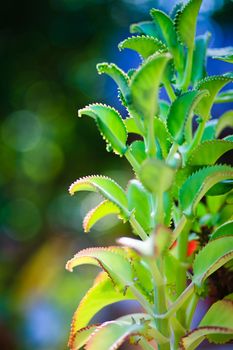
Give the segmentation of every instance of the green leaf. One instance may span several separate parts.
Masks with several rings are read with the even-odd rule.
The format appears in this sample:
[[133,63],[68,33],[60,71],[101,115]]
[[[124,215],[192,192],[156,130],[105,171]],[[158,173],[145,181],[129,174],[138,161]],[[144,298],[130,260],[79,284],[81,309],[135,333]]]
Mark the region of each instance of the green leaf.
[[114,108],[101,104],[93,104],[88,106],[83,109],[79,110],[79,118],[83,115],[87,115],[95,119],[98,127],[103,137],[106,141],[113,149],[113,151],[117,154],[123,155],[127,148],[126,144],[127,138],[127,133],[126,128],[122,119],[120,115]]
[[218,165],[210,166],[202,169],[191,175],[185,182],[182,186],[179,193],[179,199],[181,208],[185,215],[192,217],[192,215],[195,215],[196,206],[202,198],[208,191],[212,187],[216,184],[221,181],[226,180],[233,178],[233,170],[230,166]]
[[193,48],[194,46],[194,42],[196,31],[196,27],[198,14],[202,3],[202,0],[189,0],[187,4],[183,6],[183,7],[177,14],[175,18],[175,22],[176,30],[181,42],[189,48]]
[[215,137],[216,126],[218,121],[217,119],[213,119],[208,121],[207,121],[205,125],[204,132],[201,141],[203,142],[209,140],[213,140],[217,137]]
[[151,9],[150,13],[156,25],[159,27],[162,34],[169,49],[173,56],[175,65],[178,71],[180,72],[183,70],[184,64],[184,53],[182,48],[178,41],[177,34],[175,29],[174,24],[170,17],[165,13],[161,11],[156,9]]
[[98,326],[99,325],[92,325],[85,327],[77,331],[73,338],[75,339],[68,344],[71,350],[77,350],[83,347],[86,343],[91,334],[93,333]]
[[233,102],[233,91],[232,89],[230,90],[224,91],[219,93],[215,99],[214,103],[226,103]]
[[167,191],[170,187],[172,183],[174,175],[174,170],[163,161],[156,159],[148,159],[142,163],[140,174],[140,178],[142,182],[142,183],[150,192],[154,193],[163,192]]
[[103,74],[104,73],[108,75],[115,81],[122,93],[126,100],[129,93],[129,78],[127,74],[116,65],[112,63],[111,64],[107,63],[103,62],[105,63],[101,63],[97,64],[97,70],[99,74]]
[[196,108],[195,112],[198,115],[205,121],[209,120],[211,110],[216,97],[219,92],[224,86],[232,81],[233,81],[233,76],[230,72],[229,74],[225,74],[221,76],[210,76],[198,82],[197,87],[198,91],[199,90],[207,89],[209,92],[209,96],[206,97],[202,99]]
[[174,20],[178,12],[181,11],[181,10],[183,6],[183,1],[181,1],[175,4],[170,12],[170,14],[169,14],[171,19]]
[[144,314],[133,314],[131,315],[124,316],[114,321],[110,321],[106,322],[99,326],[89,339],[86,346],[85,350],[95,350],[99,349],[104,350],[115,350],[119,348],[131,335],[141,335],[146,332],[149,323],[145,321],[148,320],[148,315]]
[[108,305],[124,300],[135,299],[129,289],[124,294],[115,289],[111,280],[105,272],[101,272],[97,278],[93,286],[90,288],[81,301],[75,313],[74,314],[71,326],[71,331],[70,335],[69,346],[76,348],[74,345],[77,341],[76,337],[79,335],[78,331],[87,326],[93,317],[102,309]]
[[207,141],[203,142],[196,147],[192,152],[189,157],[187,161],[187,165],[193,166],[197,166],[212,165],[225,153],[233,149],[233,142],[229,141],[221,140],[214,140],[210,141]]
[[169,111],[167,118],[167,126],[169,131],[176,143],[181,145],[184,141],[184,131],[185,125],[190,117],[192,119],[192,113],[194,108],[199,104],[202,99],[208,95],[207,89],[202,91],[194,90],[193,91],[189,91],[183,94],[176,99],[172,104]]
[[229,127],[233,128],[233,110],[230,110],[226,112],[218,119],[216,127],[216,131],[215,134],[217,138],[225,128]]
[[208,43],[209,45],[210,33],[208,32],[204,33],[206,34],[197,37],[195,43],[195,48],[193,57],[192,72],[191,80],[193,84],[202,79],[206,76],[206,54]]
[[159,100],[159,115],[160,119],[164,121],[164,122],[166,121],[169,109],[169,105],[170,106],[168,102],[164,100]]
[[88,212],[83,221],[83,226],[85,234],[86,233],[88,233],[93,226],[97,222],[106,216],[111,214],[115,214],[119,215],[120,214],[120,210],[118,206],[117,206],[113,203],[107,200],[105,200],[103,201],[93,209]]
[[139,165],[146,159],[146,155],[145,146],[144,142],[142,141],[137,140],[137,141],[132,142],[129,148],[129,149],[134,157],[138,163]]
[[124,122],[128,133],[133,133],[137,134],[141,136],[143,136],[143,134],[139,128],[138,127],[136,123],[134,118],[133,117],[129,117],[125,119],[124,118]]
[[213,304],[207,312],[199,325],[199,327],[193,330],[181,339],[181,348],[185,350],[192,350],[196,348],[206,337],[212,342],[218,343],[222,343],[231,340],[233,337],[233,305],[232,301],[228,300],[222,300]]
[[85,264],[89,264],[93,265],[98,266],[108,273],[113,282],[120,286],[131,285],[133,284],[133,274],[129,253],[123,248],[117,247],[111,246],[113,247],[90,248],[79,251],[74,257],[67,262],[66,266],[67,270],[72,272],[74,267],[79,266]]
[[193,266],[193,281],[196,285],[200,286],[203,282],[205,280],[213,273],[222,266],[233,258],[233,235],[231,236],[225,236],[211,241],[196,255]]
[[128,204],[126,195],[124,191],[116,182],[111,179],[107,177],[101,176],[90,176],[82,178],[77,180],[70,186],[69,191],[72,196],[75,192],[82,191],[90,191],[99,193],[103,197],[111,202],[121,209],[122,214],[127,218],[129,215],[128,209]]
[[135,51],[145,59],[154,54],[157,52],[165,52],[167,51],[167,47],[159,40],[158,39],[151,36],[145,36],[141,35],[143,36],[135,36],[128,38],[121,42],[118,46],[120,50],[127,49],[125,48]]
[[159,118],[155,117],[154,120],[154,133],[156,141],[158,141],[161,149],[163,158],[166,158],[168,154],[171,144],[172,139],[170,134],[164,121],[163,121]]
[[211,188],[207,191],[206,195],[209,196],[219,196],[227,193],[232,190],[233,186],[233,180],[223,180],[216,184]]
[[160,39],[158,31],[156,27],[152,21],[142,21],[144,22],[135,23],[130,26],[130,32],[133,33],[138,33],[146,35],[155,37]]
[[210,240],[213,240],[223,236],[228,236],[233,234],[233,221],[229,221],[218,227],[212,234],[210,238]]
[[151,56],[139,69],[133,76],[130,84],[131,94],[131,99],[130,110],[135,118],[140,122],[144,122],[144,120],[149,120],[154,117],[157,112],[158,106],[158,94],[160,83],[163,77],[163,75],[166,65],[171,58],[171,56],[167,53],[163,53],[165,54]]
[[146,233],[148,233],[152,231],[154,225],[153,218],[151,215],[152,210],[151,205],[151,195],[149,194],[138,180],[131,180],[129,183],[127,190],[127,194],[129,206],[128,209],[132,212],[133,210],[133,214],[138,222],[142,226]]

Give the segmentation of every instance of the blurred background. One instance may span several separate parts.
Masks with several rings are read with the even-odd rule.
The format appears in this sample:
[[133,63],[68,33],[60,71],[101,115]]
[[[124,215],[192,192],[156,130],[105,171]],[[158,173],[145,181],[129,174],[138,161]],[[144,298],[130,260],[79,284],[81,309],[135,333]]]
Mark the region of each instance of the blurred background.
[[[100,174],[111,176],[124,186],[132,175],[126,162],[106,152],[104,143],[98,133],[93,122],[87,118],[77,120],[77,109],[91,102],[106,102],[125,114],[117,99],[116,87],[107,77],[97,75],[95,66],[99,61],[113,61],[126,70],[139,64],[137,55],[129,51],[118,53],[117,44],[129,35],[129,25],[134,22],[149,19],[148,10],[154,6],[169,12],[176,1],[136,0],[61,0],[19,1],[9,0],[1,2],[0,41],[1,80],[0,161],[0,263],[0,350],[55,350],[65,349],[72,315],[80,299],[91,284],[97,270],[85,267],[71,274],[65,270],[65,262],[77,251],[88,246],[112,244],[117,236],[128,233],[128,226],[120,224],[113,218],[98,224],[88,236],[82,232],[82,219],[86,213],[98,200],[95,195],[80,194],[71,198],[67,193],[68,186],[77,178],[85,175]],[[204,0],[199,23],[199,32],[212,31],[211,47],[232,46],[233,28],[233,2],[224,0]],[[217,74],[230,70],[230,65],[211,61],[208,67],[209,74]],[[214,109],[214,116],[218,118],[226,106],[221,105]],[[116,317],[121,312],[117,308]]]

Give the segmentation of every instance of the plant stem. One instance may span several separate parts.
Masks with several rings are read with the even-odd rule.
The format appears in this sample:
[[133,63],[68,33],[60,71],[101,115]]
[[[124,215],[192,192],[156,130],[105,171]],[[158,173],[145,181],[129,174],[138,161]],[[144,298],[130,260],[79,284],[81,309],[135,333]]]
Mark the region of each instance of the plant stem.
[[[187,257],[188,241],[188,237],[191,226],[191,222],[189,221],[188,221],[178,238],[178,258],[180,265],[178,270],[178,274],[179,278],[177,280],[177,296],[181,295],[184,290],[185,290],[187,281],[186,274],[187,270],[186,263]],[[181,324],[185,327],[185,321],[186,321],[185,317],[185,313],[181,308],[177,313],[177,317]]]
[[135,296],[137,300],[141,305],[148,313],[148,314],[154,318],[154,313],[151,305],[147,300],[134,285],[130,285],[129,288]]
[[195,135],[193,139],[193,141],[191,145],[187,154],[187,158],[188,158],[192,150],[200,143],[204,132],[205,126],[205,121],[201,120],[197,129],[195,133]]
[[190,47],[188,50],[187,55],[187,60],[185,70],[184,77],[182,85],[182,91],[186,91],[188,88],[190,83],[192,70],[193,58],[194,47]]
[[133,155],[129,148],[128,148],[124,155],[125,155],[126,158],[133,168],[136,173],[138,174],[140,167],[137,161]]
[[155,319],[164,319],[168,318],[176,312],[184,303],[194,292],[194,288],[195,288],[193,283],[191,283],[176,300],[168,310],[167,312],[162,314],[158,314],[154,315]]
[[147,153],[149,158],[154,158],[156,155],[156,146],[154,132],[154,116],[151,116],[149,120],[147,134]]
[[195,294],[194,294],[187,310],[187,315],[186,319],[187,329],[190,329],[191,324],[194,313],[196,309],[197,304],[199,300],[199,297]]
[[140,346],[145,350],[154,350],[154,348],[145,338],[141,338],[139,342]]
[[148,237],[146,233],[142,227],[138,222],[132,214],[129,220],[130,223],[133,229],[138,235],[142,240],[146,240]]
[[156,215],[155,220],[156,218],[156,224],[163,224],[164,220],[164,213],[163,196],[163,192],[159,190],[157,193],[156,198]]
[[171,102],[173,102],[176,98],[176,96],[172,87],[171,83],[166,79],[163,80],[164,86],[165,88],[168,96]]

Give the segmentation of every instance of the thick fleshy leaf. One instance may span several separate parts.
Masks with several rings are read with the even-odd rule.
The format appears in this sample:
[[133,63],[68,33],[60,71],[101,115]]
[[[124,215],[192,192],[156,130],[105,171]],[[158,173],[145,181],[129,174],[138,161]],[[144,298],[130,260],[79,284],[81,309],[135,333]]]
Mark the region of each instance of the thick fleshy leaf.
[[158,108],[158,95],[159,87],[163,77],[163,75],[166,65],[171,58],[171,56],[167,53],[156,55],[152,56],[147,60],[145,62],[133,76],[131,82],[130,86],[131,92],[131,101],[130,110],[135,118],[140,121],[149,120],[155,116]]
[[77,331],[72,340],[68,344],[71,350],[77,350],[83,347],[86,343],[91,334],[92,334],[99,325],[99,324],[95,325],[91,325],[83,328]]
[[215,132],[216,137],[218,137],[225,128],[229,127],[233,128],[233,110],[228,110],[230,111],[225,112],[218,120],[216,127]]
[[139,165],[146,159],[146,155],[145,146],[144,142],[142,141],[137,140],[137,141],[132,142],[129,148],[129,150],[136,160]]
[[138,222],[142,226],[146,233],[148,233],[152,230],[154,225],[153,218],[151,215],[152,208],[151,207],[151,195],[149,194],[138,180],[131,180],[129,183],[127,190],[127,194],[129,206],[129,211],[133,211],[133,214]]
[[123,248],[117,247],[100,247],[98,248],[90,248],[82,250],[75,255],[72,259],[67,262],[66,267],[68,270],[72,272],[74,267],[82,265],[87,264],[98,266],[108,273],[113,282],[121,286],[129,285],[133,284],[133,273],[132,268],[127,251]]
[[189,0],[177,14],[175,18],[175,22],[176,30],[181,42],[189,48],[193,48],[194,46],[194,42],[196,31],[196,27],[198,14],[202,3],[202,0]]
[[135,299],[128,288],[125,294],[115,289],[111,280],[105,272],[102,272],[97,278],[94,284],[88,291],[81,301],[73,317],[71,328],[70,338],[69,342],[69,346],[76,349],[75,343],[77,343],[76,337],[80,335],[78,331],[86,327],[93,317],[102,309],[108,305],[124,300]]
[[165,52],[167,51],[167,47],[159,40],[151,36],[145,36],[141,35],[143,36],[136,36],[130,37],[121,42],[118,46],[120,50],[125,49],[130,49],[135,51],[141,55],[143,59],[145,59],[154,54],[157,52]]
[[157,27],[158,26],[159,27],[161,32],[168,47],[173,56],[175,65],[178,71],[182,71],[184,64],[183,54],[183,49],[178,41],[177,34],[175,29],[174,24],[170,17],[165,13],[162,11],[155,9],[151,9],[150,13]]
[[87,191],[96,192],[106,199],[113,203],[121,209],[121,213],[126,217],[130,216],[129,215],[127,207],[128,207],[127,197],[123,189],[113,180],[107,177],[103,176],[86,176],[88,177],[81,178],[77,180],[70,186],[69,191],[72,196],[76,192],[83,191]]
[[217,343],[223,343],[232,339],[233,339],[233,305],[232,301],[228,300],[222,300],[213,304],[207,312],[197,328],[192,331],[185,336],[181,340],[181,349],[186,350],[192,350],[196,348],[206,337],[212,342]]
[[129,337],[135,335],[142,335],[147,332],[148,326],[148,322],[150,319],[150,317],[148,321],[148,315],[144,314],[134,314],[130,315],[124,316],[114,321],[110,321],[106,322],[99,326],[89,339],[86,346],[85,350],[95,350],[99,349],[104,350],[115,350],[119,348]]
[[233,258],[233,235],[231,236],[227,236],[221,237],[211,241],[196,255],[193,266],[193,281],[196,285],[200,286],[206,278],[207,278],[218,269],[229,261]]
[[157,147],[159,142],[159,147],[160,147],[163,158],[166,158],[168,154],[171,144],[172,138],[167,128],[167,126],[165,122],[159,118],[155,117],[154,120],[154,131],[155,139],[157,142]]
[[168,102],[164,100],[160,100],[159,103],[159,115],[160,119],[164,121],[164,122],[166,121],[169,109],[169,105],[170,106]]
[[117,206],[113,203],[107,200],[104,200],[97,206],[93,209],[88,212],[83,221],[83,224],[84,232],[88,233],[93,226],[97,222],[108,215],[113,214],[119,215],[120,214],[120,210],[118,206]]
[[159,34],[157,29],[155,25],[152,21],[142,21],[144,22],[135,23],[130,26],[130,32],[133,33],[138,33],[159,38]]
[[189,157],[187,161],[187,164],[193,166],[197,166],[212,165],[225,153],[233,149],[233,142],[229,141],[221,140],[213,140],[211,141],[206,141],[198,145],[192,152]]
[[226,103],[233,102],[233,91],[232,89],[230,90],[224,91],[219,93],[215,99],[214,103]]
[[203,142],[208,140],[212,140],[216,139],[215,135],[216,127],[218,121],[217,119],[213,119],[206,122],[204,130],[201,141]]
[[143,134],[139,128],[138,127],[136,123],[134,118],[130,117],[129,117],[125,119],[124,122],[128,133],[133,133],[143,136]]
[[103,137],[106,141],[112,148],[115,153],[122,155],[124,154],[127,148],[126,144],[127,138],[127,133],[126,128],[122,119],[120,115],[114,108],[101,104],[93,104],[88,106],[83,109],[79,110],[79,116],[87,115],[95,119],[98,127]]
[[197,87],[198,91],[199,90],[207,89],[209,91],[209,95],[202,99],[195,109],[195,112],[205,121],[207,121],[210,117],[210,113],[215,99],[220,90],[227,84],[233,81],[233,74],[229,73],[228,73],[221,76],[210,76],[198,82]]
[[226,236],[233,235],[233,221],[229,221],[218,227],[212,234],[210,238],[210,240],[213,240],[223,236]]
[[178,97],[172,104],[169,111],[167,118],[167,126],[169,131],[173,138],[178,144],[182,144],[184,140],[184,129],[188,119],[192,117],[192,112],[195,107],[199,104],[202,99],[208,95],[207,89],[202,91],[194,90],[193,91],[189,91]]
[[143,184],[150,192],[154,193],[163,192],[167,191],[170,187],[172,183],[174,175],[174,170],[163,161],[156,159],[148,159],[142,164],[140,174],[140,178]]
[[233,189],[233,180],[229,180],[224,180],[219,182],[209,189],[206,194],[208,196],[218,196],[223,195],[227,193]]
[[211,166],[203,168],[190,176],[185,182],[182,186],[179,193],[179,199],[182,211],[186,215],[192,217],[195,213],[196,207],[199,202],[208,191],[212,187],[221,181],[226,180],[233,178],[233,170],[230,166],[220,165],[214,165],[216,166]]
[[101,63],[97,64],[97,70],[99,74],[106,74],[110,76],[116,83],[121,91],[126,100],[129,93],[129,78],[127,74],[116,65],[112,63],[111,64],[107,63],[103,62],[105,63]]
[[181,2],[178,2],[175,4],[170,12],[170,14],[169,14],[172,20],[174,20],[178,12],[181,11],[181,10],[183,6],[183,1],[179,1]]
[[193,84],[202,79],[206,76],[206,54],[208,43],[209,45],[210,33],[208,32],[204,33],[206,34],[197,37],[195,43],[195,48],[193,57],[192,72],[191,80]]

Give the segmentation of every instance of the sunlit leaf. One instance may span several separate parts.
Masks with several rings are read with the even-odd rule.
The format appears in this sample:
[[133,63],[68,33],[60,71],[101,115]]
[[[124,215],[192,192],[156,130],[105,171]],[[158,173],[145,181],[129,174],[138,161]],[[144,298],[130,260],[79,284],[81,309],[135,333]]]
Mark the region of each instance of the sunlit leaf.
[[228,110],[230,111],[225,112],[218,120],[217,122],[215,132],[217,138],[225,128],[229,127],[233,128],[233,110]]
[[167,64],[171,57],[168,53],[152,56],[147,60],[145,62],[133,76],[130,84],[131,94],[131,99],[130,109],[132,112],[134,117],[141,121],[148,120],[154,117],[158,109],[158,93],[160,84],[163,77],[164,70]]
[[120,214],[120,210],[118,206],[117,206],[113,203],[107,200],[105,200],[102,202],[97,206],[93,209],[88,212],[83,221],[83,224],[84,232],[88,233],[93,226],[97,222],[108,215],[112,214],[116,214],[118,215]]
[[101,104],[93,104],[88,106],[83,109],[79,110],[79,116],[87,115],[95,119],[98,127],[103,137],[106,141],[113,149],[115,153],[122,155],[124,154],[127,148],[126,144],[127,138],[127,133],[126,128],[122,119],[120,115],[114,108]]
[[72,195],[76,192],[83,191],[89,191],[98,193],[103,197],[111,202],[120,208],[123,215],[127,216],[129,215],[127,207],[128,207],[127,197],[123,189],[113,180],[107,177],[103,176],[90,176],[82,178],[77,180],[72,184],[69,189],[70,194]]
[[133,33],[138,33],[146,35],[155,37],[160,39],[158,31],[156,27],[152,21],[142,21],[144,22],[135,23],[130,26],[130,32]]
[[79,266],[85,264],[89,264],[93,265],[98,266],[108,273],[113,282],[122,286],[129,285],[133,283],[133,276],[132,267],[127,254],[127,250],[123,248],[117,247],[100,247],[98,248],[90,248],[79,251],[72,259],[67,262],[66,267],[68,270],[72,272],[74,267]]
[[181,348],[185,350],[192,350],[196,348],[206,337],[212,342],[218,343],[222,343],[231,340],[233,337],[233,305],[232,301],[228,300],[222,300],[213,304],[207,312],[197,328],[193,330],[181,339]]
[[71,332],[70,336],[69,345],[71,347],[76,348],[75,343],[77,343],[76,337],[81,335],[78,333],[78,331],[87,326],[93,317],[102,309],[106,306],[111,304],[117,302],[124,300],[135,299],[135,298],[131,293],[129,289],[124,293],[117,291],[107,273],[102,272],[97,278],[93,286],[90,288],[81,301],[73,317],[71,328]]
[[184,66],[183,49],[179,42],[178,43],[177,34],[174,25],[174,24],[170,17],[165,13],[161,11],[156,9],[151,9],[150,13],[155,23],[160,29],[160,30],[169,49],[173,56],[175,65],[178,71],[182,71],[182,70]]
[[92,334],[99,325],[98,324],[96,325],[91,325],[83,328],[79,330],[73,335],[68,344],[71,350],[77,350],[83,347],[86,343],[91,334]]
[[167,47],[159,40],[151,36],[134,36],[128,38],[121,42],[118,46],[120,50],[125,49],[130,49],[135,51],[138,53],[145,59],[159,51],[160,52],[165,52],[167,51]]
[[212,187],[216,184],[221,181],[226,180],[233,178],[233,170],[230,166],[218,165],[210,166],[202,169],[191,175],[185,182],[182,186],[179,193],[179,199],[181,208],[185,215],[190,216],[194,215],[197,205],[202,198],[208,191]]
[[105,63],[101,63],[97,64],[97,70],[99,74],[103,74],[104,73],[108,75],[115,81],[122,93],[125,98],[127,99],[127,95],[129,94],[129,78],[127,74],[116,65],[112,63],[111,64],[107,63],[103,62]]
[[127,190],[127,194],[129,206],[129,211],[133,211],[133,213],[136,219],[144,229],[148,234],[151,230],[152,230],[154,225],[153,218],[151,215],[152,208],[151,205],[151,195],[149,194],[138,180],[131,180],[129,183]]
[[155,193],[167,191],[170,187],[172,183],[174,175],[174,170],[164,162],[157,159],[155,159],[145,160],[141,167],[140,176],[140,178],[144,186],[151,192]]
[[205,121],[207,121],[210,117],[210,113],[215,99],[220,90],[227,84],[233,81],[233,75],[230,73],[219,76],[210,76],[198,82],[197,87],[198,91],[199,90],[207,89],[209,91],[209,95],[202,99],[195,109],[195,112]]
[[159,118],[155,117],[154,120],[154,133],[156,141],[158,142],[161,149],[161,151],[163,158],[166,158],[168,154],[171,144],[172,138],[167,128],[167,126],[165,122]]
[[185,125],[188,119],[192,117],[192,113],[194,108],[199,104],[202,99],[208,95],[207,89],[202,91],[194,90],[193,91],[189,91],[178,97],[172,104],[169,111],[167,118],[167,123],[168,129],[173,138],[178,144],[182,144],[184,140],[184,131]]
[[190,48],[194,47],[194,42],[196,31],[196,27],[198,14],[202,3],[202,0],[189,0],[182,8],[177,14],[175,18],[175,24],[177,33],[182,43],[186,45],[189,49]]
[[223,236],[228,236],[233,234],[233,221],[228,221],[230,222],[226,222],[222,225],[218,227],[217,228],[212,234],[210,238],[210,240],[213,240]]
[[89,339],[86,346],[86,350],[95,350],[99,349],[104,350],[115,350],[119,348],[131,335],[143,335],[146,331],[148,327],[148,315],[140,314],[134,314],[130,315],[124,316],[114,321],[110,321],[106,322],[99,326]]
[[193,57],[192,72],[191,80],[193,84],[202,79],[206,76],[206,53],[210,38],[210,34],[211,33],[207,32],[205,34],[197,37],[195,43],[195,48]]
[[192,152],[189,157],[187,161],[187,164],[192,166],[207,165],[212,165],[225,153],[233,149],[233,142],[229,141],[221,140],[214,140],[210,141],[207,141],[203,142],[196,147]]
[[227,236],[221,237],[211,241],[196,255],[193,266],[193,282],[198,285],[201,285],[206,278],[207,278],[218,269],[233,258],[233,235],[231,236]]
[[215,99],[214,103],[226,103],[233,102],[233,91],[232,89],[230,90],[224,91],[219,93]]

